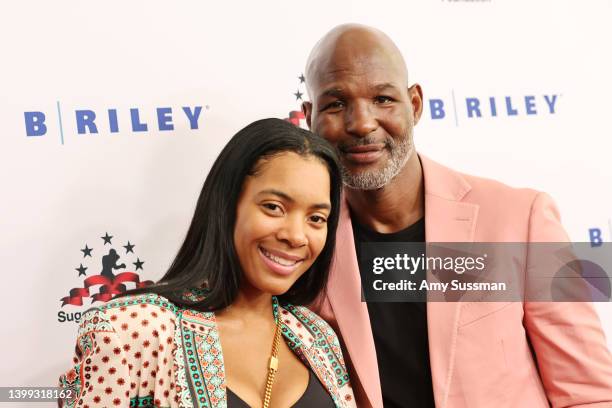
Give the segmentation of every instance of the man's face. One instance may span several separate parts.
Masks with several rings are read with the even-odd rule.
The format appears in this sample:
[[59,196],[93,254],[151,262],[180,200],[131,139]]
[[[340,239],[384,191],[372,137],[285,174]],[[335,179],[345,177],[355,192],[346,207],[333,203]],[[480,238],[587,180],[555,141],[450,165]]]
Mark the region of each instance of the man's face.
[[413,152],[413,128],[421,113],[422,97],[418,84],[408,89],[405,68],[383,52],[375,51],[357,54],[352,50],[338,50],[328,59],[315,68],[309,84],[312,101],[303,105],[309,127],[337,147],[343,167],[345,184],[352,188],[363,190],[379,189],[389,183],[402,169]]

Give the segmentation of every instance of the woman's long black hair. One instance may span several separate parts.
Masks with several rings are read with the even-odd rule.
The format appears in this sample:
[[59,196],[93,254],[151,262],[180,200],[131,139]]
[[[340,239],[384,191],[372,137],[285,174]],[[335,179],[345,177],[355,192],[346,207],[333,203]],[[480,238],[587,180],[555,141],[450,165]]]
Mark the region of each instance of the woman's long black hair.
[[[271,118],[253,122],[235,134],[223,149],[215,161],[206,179],[198,200],[193,218],[185,239],[169,269],[159,282],[148,287],[130,291],[126,294],[144,293],[158,293],[176,304],[203,310],[218,310],[231,304],[237,295],[242,277],[242,271],[236,252],[233,238],[238,200],[246,177],[253,174],[259,161],[285,152],[292,152],[305,157],[310,156],[317,158],[327,167],[330,177],[330,189],[331,212],[328,218],[326,243],[319,256],[308,271],[303,274],[286,293],[278,297],[283,303],[308,304],[314,301],[325,288],[334,250],[336,229],[339,217],[342,183],[338,159],[333,147],[320,137],[280,119]],[[202,287],[206,285],[206,295],[204,300],[194,303],[183,297],[182,293],[186,290]]]

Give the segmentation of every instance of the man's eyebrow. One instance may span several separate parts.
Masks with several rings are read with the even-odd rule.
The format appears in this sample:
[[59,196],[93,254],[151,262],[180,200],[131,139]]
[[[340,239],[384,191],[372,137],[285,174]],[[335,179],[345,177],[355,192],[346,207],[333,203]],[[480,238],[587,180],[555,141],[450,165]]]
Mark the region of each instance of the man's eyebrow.
[[[279,190],[273,189],[267,189],[259,192],[258,195],[271,194],[279,197],[291,203],[295,203],[295,200],[287,194]],[[331,210],[331,205],[328,203],[316,203],[311,206],[311,208],[318,209],[322,209]]]
[[342,98],[344,94],[341,88],[331,88],[324,91],[320,94],[320,97],[324,97],[328,96],[329,97]]
[[398,88],[396,85],[390,82],[385,83],[379,84],[374,86],[374,89],[378,91],[383,91],[388,89],[397,90]]
[[[344,97],[344,91],[340,88],[331,88],[322,92],[319,97],[332,97],[340,99]],[[390,82],[386,82],[373,86],[373,89],[377,91],[377,92],[381,92],[387,90],[399,90],[395,83]]]

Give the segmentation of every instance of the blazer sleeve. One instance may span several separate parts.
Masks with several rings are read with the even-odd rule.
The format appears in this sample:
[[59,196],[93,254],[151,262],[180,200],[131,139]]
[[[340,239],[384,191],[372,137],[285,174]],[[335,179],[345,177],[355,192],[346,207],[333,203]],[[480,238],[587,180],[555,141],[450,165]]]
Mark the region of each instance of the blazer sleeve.
[[[535,354],[541,377],[549,400],[553,408],[570,407],[612,407],[612,359],[598,316],[591,303],[587,302],[526,302],[524,306],[524,323]],[[532,205],[529,222],[529,242],[565,242],[569,239],[561,224],[558,210],[550,197],[542,192],[535,197]],[[527,272],[531,266],[529,258]]]
[[82,317],[80,322],[74,355],[71,368],[59,377],[59,386],[69,394],[67,398],[59,399],[58,406],[70,408],[86,406],[125,407],[130,406],[129,389],[130,391],[129,370],[125,351],[119,337],[104,311],[99,309],[89,309]]

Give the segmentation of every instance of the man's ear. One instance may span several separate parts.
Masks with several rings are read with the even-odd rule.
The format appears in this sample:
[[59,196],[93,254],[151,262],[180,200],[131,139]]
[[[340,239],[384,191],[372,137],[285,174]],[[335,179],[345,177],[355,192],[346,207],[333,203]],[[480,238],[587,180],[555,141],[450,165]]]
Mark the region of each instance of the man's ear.
[[417,124],[422,114],[423,108],[423,93],[420,84],[415,84],[408,88],[408,92],[413,110],[414,118],[414,123]]
[[312,103],[307,101],[304,101],[301,106],[302,112],[304,113],[307,125],[309,129],[312,129],[311,124]]

